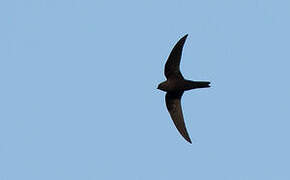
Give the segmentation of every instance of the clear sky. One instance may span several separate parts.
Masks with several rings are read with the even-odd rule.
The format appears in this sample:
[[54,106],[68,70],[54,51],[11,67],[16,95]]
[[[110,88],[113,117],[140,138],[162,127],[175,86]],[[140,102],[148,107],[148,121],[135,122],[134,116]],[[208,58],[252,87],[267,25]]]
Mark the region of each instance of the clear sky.
[[[290,0],[245,0],[241,1],[227,0],[141,0],[11,0],[7,1],[1,0],[0,6],[0,180],[114,180],[118,179],[131,180],[168,180],[185,179],[210,180],[290,180],[290,152],[290,86],[289,82],[290,52]],[[163,70],[165,62],[174,44],[186,33],[189,34],[184,48],[181,69],[184,77],[194,80],[208,80],[212,82],[212,88],[189,91],[184,94],[182,101],[185,119],[193,144],[189,144],[179,135],[166,109],[164,98],[165,93],[156,89],[159,82],[165,80]]]

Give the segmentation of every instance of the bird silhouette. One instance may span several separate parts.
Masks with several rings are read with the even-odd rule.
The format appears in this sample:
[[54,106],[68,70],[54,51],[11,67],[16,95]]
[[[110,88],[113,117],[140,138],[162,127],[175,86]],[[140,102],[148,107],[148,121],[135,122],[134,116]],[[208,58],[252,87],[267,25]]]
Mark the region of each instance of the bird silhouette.
[[186,80],[182,75],[180,71],[180,61],[182,56],[182,52],[184,44],[188,35],[187,34],[179,40],[174,47],[171,52],[169,56],[165,65],[165,69],[164,73],[167,79],[167,80],[159,84],[157,89],[161,90],[166,92],[165,100],[168,111],[176,127],[181,135],[190,143],[192,143],[186,128],[183,116],[181,104],[181,98],[184,92],[188,90],[200,88],[206,88],[210,87],[210,82],[206,81],[194,81]]

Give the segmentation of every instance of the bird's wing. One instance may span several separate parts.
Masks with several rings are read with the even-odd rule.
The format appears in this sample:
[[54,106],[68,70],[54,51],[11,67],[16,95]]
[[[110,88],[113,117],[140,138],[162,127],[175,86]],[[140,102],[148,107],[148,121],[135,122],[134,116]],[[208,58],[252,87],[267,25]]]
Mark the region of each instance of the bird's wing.
[[184,79],[180,71],[180,62],[182,54],[183,47],[185,42],[188,35],[187,33],[186,35],[179,40],[174,47],[171,52],[169,56],[165,65],[165,69],[164,73],[167,79]]
[[183,92],[183,91],[181,92],[167,92],[165,99],[167,108],[174,123],[180,134],[190,143],[191,143],[191,140],[188,134],[184,121],[181,104],[181,99]]

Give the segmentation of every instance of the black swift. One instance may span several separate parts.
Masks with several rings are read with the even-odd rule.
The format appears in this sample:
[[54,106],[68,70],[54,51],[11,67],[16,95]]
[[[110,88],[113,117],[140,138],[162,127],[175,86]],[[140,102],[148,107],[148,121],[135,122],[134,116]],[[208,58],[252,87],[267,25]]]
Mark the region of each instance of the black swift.
[[192,81],[184,79],[180,71],[180,61],[182,56],[182,52],[184,44],[188,35],[188,33],[178,41],[172,50],[169,56],[165,65],[165,69],[164,73],[167,79],[167,80],[159,84],[157,89],[167,92],[165,98],[167,108],[174,123],[180,134],[191,144],[191,140],[188,134],[184,121],[181,104],[181,98],[184,92],[188,90],[200,88],[206,88],[210,87],[210,82],[204,81]]

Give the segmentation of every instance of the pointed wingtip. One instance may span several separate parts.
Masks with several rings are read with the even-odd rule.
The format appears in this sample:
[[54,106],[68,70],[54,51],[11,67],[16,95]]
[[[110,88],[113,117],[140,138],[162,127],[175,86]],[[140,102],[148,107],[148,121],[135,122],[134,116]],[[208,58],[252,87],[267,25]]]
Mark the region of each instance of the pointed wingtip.
[[175,45],[171,53],[175,52],[176,54],[175,50],[176,51],[176,49],[180,51],[177,51],[177,52],[181,51],[179,52],[182,52],[183,47],[188,35],[187,33],[186,35],[185,35],[180,39],[179,40]]
[[187,33],[186,35],[184,35],[182,39],[186,39],[188,35]]
[[188,137],[184,137],[186,141],[190,143],[191,145],[192,143],[192,142],[189,136]]
[[181,38],[177,44],[183,44],[181,45],[183,48],[183,45],[185,42],[187,38],[188,34],[185,35]]

